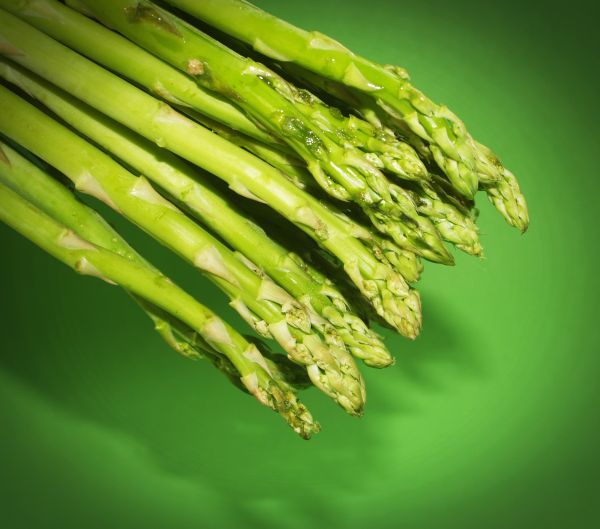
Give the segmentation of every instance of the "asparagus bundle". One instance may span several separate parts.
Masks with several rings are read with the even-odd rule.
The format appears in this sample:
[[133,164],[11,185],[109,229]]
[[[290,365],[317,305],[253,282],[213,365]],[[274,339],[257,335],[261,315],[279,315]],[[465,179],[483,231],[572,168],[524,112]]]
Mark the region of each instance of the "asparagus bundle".
[[[297,398],[294,389],[315,385],[351,415],[362,415],[366,394],[354,356],[370,367],[387,367],[395,361],[371,323],[379,322],[410,338],[416,338],[422,325],[420,298],[415,288],[423,268],[421,258],[448,265],[455,262],[444,241],[471,255],[481,255],[474,193],[481,188],[508,222],[524,231],[528,222],[527,208],[514,175],[502,166],[491,150],[472,139],[458,118],[414,89],[402,68],[379,65],[356,55],[328,37],[300,30],[240,0],[166,1],[181,11],[176,14],[147,0],[67,0],[0,0],[0,134],[67,177],[78,191],[99,199],[182,257],[216,284],[256,334],[276,341],[288,357],[272,352],[259,342],[253,345],[146,262],[92,210],[47,174],[4,144],[0,144],[0,218],[56,257],[82,273],[99,275],[124,287],[152,320],[158,333],[173,349],[191,358],[205,357],[235,383],[281,414],[300,435],[307,438],[319,428]],[[182,17],[182,11],[234,38],[223,44]],[[248,56],[247,43],[265,58]]]
[[[202,271],[230,297],[232,306],[238,310],[260,334],[276,338],[292,360],[306,366],[311,380],[350,413],[361,413],[363,405],[362,379],[352,359],[343,348],[336,346],[326,347],[311,326],[310,318],[302,306],[289,294],[266,277],[261,277],[234,256],[230,250],[188,218],[182,212],[156,192],[144,177],[136,177],[79,137],[4,88],[0,86],[0,131],[51,164],[71,179],[78,190],[97,198],[119,212]],[[53,137],[52,143],[44,140],[48,137]]]

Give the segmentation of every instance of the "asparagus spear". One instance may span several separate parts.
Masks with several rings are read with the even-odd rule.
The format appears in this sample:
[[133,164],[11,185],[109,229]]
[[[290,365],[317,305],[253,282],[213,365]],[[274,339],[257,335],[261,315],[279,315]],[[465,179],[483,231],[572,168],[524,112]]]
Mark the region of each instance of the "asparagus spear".
[[[241,381],[237,370],[228,358],[215,351],[198,333],[169,314],[141,298],[136,296],[132,297],[152,321],[156,332],[168,346],[181,355],[189,359],[196,360],[203,358],[207,359],[237,387],[243,391],[248,391]],[[268,371],[272,372],[269,366]]]
[[[428,218],[433,222],[443,239],[453,244],[458,248],[472,255],[481,255],[482,249],[479,241],[478,230],[469,213],[455,206],[455,200],[439,190],[436,185],[422,180],[418,185],[412,186],[408,189],[412,200],[420,214]],[[307,191],[316,196],[320,196],[319,190],[315,189],[314,182],[303,166],[299,165],[295,157],[274,147],[263,143],[217,123],[209,122],[200,116],[190,113],[192,117],[221,136],[253,153],[268,163],[282,170],[296,186]],[[414,281],[411,274],[407,277],[404,272],[404,267],[396,261],[391,263],[409,281]],[[409,250],[403,250],[397,249],[402,254],[415,254]],[[413,248],[409,243],[408,248]]]
[[136,177],[124,169],[109,157],[51,118],[5,88],[0,86],[0,131],[55,167],[73,181],[77,189],[101,200],[139,226],[199,269],[228,294],[234,307],[253,324],[256,330],[277,339],[292,360],[305,366],[312,382],[350,413],[361,413],[364,400],[362,379],[352,359],[346,351],[338,347],[326,347],[311,327],[309,316],[296,300],[266,277],[261,278],[239,261],[231,251],[155,191],[144,177]]
[[243,148],[274,167],[278,168],[282,173],[286,177],[297,187],[314,195],[322,190],[316,183],[309,173],[303,160],[297,157],[295,153],[280,146],[270,145],[245,135],[221,123],[209,119],[197,112],[181,107],[176,107],[192,119],[223,138],[238,146]]
[[344,223],[325,208],[315,199],[297,188],[283,177],[278,170],[178,113],[168,106],[65,47],[4,11],[0,10],[0,24],[2,28],[2,44],[0,54],[7,56],[150,140],[168,149],[226,181],[233,190],[264,202],[302,229],[343,263],[344,270],[381,317],[407,337],[415,338],[421,325],[420,297],[404,280],[387,265],[381,262],[355,237],[347,232]]
[[171,282],[168,278],[146,266],[138,264],[85,240],[35,207],[5,185],[0,183],[0,219],[40,247],[81,274],[98,277],[111,284],[117,284],[163,309],[174,314],[199,333],[209,344],[228,358],[241,376],[241,381],[260,402],[280,413],[295,431],[305,438],[319,430],[309,413],[290,390],[278,384],[261,364],[261,355],[254,345],[249,343],[232,328],[213,313]]
[[324,289],[311,278],[289,255],[287,250],[273,241],[260,227],[239,213],[226,197],[221,195],[204,176],[181,160],[167,152],[159,152],[152,144],[32,74],[0,58],[0,76],[14,84],[39,101],[72,126],[146,176],[187,206],[196,216],[220,235],[231,245],[264,271],[310,310],[313,325],[324,335],[330,344],[338,347],[346,345],[353,354],[372,366],[383,367],[392,363],[393,359],[378,336],[369,329],[349,308],[340,295],[331,297],[331,288]]
[[[267,143],[275,141],[273,137],[260,129],[232,104],[218,94],[193,83],[190,78],[151,55],[128,40],[102,26],[55,0],[26,0],[16,3],[11,0],[0,0],[1,6],[66,44],[77,48],[82,53],[97,60],[111,69],[138,82],[171,103],[185,104],[236,130]],[[335,126],[345,141],[351,139],[352,143],[375,153],[381,153],[381,163],[389,170],[407,178],[418,176],[426,177],[423,166],[408,145],[392,141],[383,141],[370,124],[352,116],[344,118],[305,91],[295,90],[293,96],[298,107],[305,108],[310,118],[320,117],[326,127]]]
[[[141,298],[135,297],[137,301],[154,322],[155,329],[167,344],[177,352],[190,359],[206,358],[218,369],[222,372],[241,390],[248,392],[247,388],[243,384],[235,367],[228,358],[217,352],[210,346],[198,332],[170,314]],[[267,349],[264,343],[257,341],[256,346],[263,358],[255,357],[274,380],[287,391],[293,392],[300,389],[306,389],[312,385],[305,371],[301,367],[289,361],[284,355],[273,353]],[[318,432],[320,428],[319,423],[313,423],[311,431],[307,432],[309,434]]]
[[504,217],[508,223],[523,232],[527,230],[529,223],[529,217],[527,205],[518,183],[515,177],[509,170],[502,166],[494,154],[485,146],[478,144],[480,150],[485,153],[489,160],[492,160],[498,167],[502,177],[498,180],[487,181],[482,180],[482,187],[487,193],[489,199],[496,208]]
[[277,142],[274,137],[255,125],[236,105],[214,92],[208,91],[197,84],[191,78],[152,55],[120,35],[98,24],[56,0],[0,0],[0,7],[17,15],[43,31],[71,46],[76,42],[80,52],[88,56],[93,55],[96,60],[112,70],[147,87],[153,94],[171,103],[188,106],[202,112],[213,119],[221,120],[234,129],[268,143]]
[[453,259],[444,246],[433,224],[426,218],[420,217],[411,198],[397,192],[391,192],[386,178],[361,151],[349,145],[341,147],[319,128],[317,123],[306,118],[292,102],[283,95],[285,82],[262,65],[241,56],[148,1],[140,4],[135,0],[108,0],[104,2],[79,2],[101,20],[176,67],[194,76],[197,82],[234,100],[253,118],[289,144],[305,161],[314,178],[327,192],[338,199],[354,201],[362,207],[377,229],[406,244],[410,243],[413,250],[434,261],[451,265]]
[[[171,4],[199,18],[226,33],[252,46],[257,51],[278,61],[294,63],[322,76],[361,92],[374,101],[379,109],[408,128],[417,146],[424,140],[435,160],[446,174],[458,192],[469,198],[474,195],[479,179],[487,183],[483,187],[494,204],[510,223],[522,231],[527,229],[528,216],[526,204],[513,175],[502,166],[488,148],[473,140],[461,120],[446,107],[435,104],[421,92],[412,86],[404,69],[392,66],[382,66],[353,53],[338,42],[317,32],[307,32],[262,11],[244,0],[210,0],[199,2],[188,0],[166,0]],[[491,182],[501,182],[495,186]]]

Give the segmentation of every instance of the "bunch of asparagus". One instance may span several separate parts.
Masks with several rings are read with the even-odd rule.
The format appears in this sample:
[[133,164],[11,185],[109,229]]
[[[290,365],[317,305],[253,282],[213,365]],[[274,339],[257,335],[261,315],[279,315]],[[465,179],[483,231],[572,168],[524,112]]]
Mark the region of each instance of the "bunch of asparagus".
[[[510,224],[525,232],[528,222],[527,206],[515,178],[489,149],[475,141],[452,111],[431,101],[414,87],[401,67],[379,65],[355,54],[324,34],[303,31],[241,0],[167,0],[168,9],[146,0],[0,0],[0,219],[81,274],[95,276],[124,288],[152,320],[157,331],[173,349],[189,358],[206,358],[235,384],[278,413],[305,439],[320,428],[297,398],[297,390],[315,385],[353,416],[363,414],[365,387],[355,359],[377,369],[391,365],[394,359],[370,323],[379,322],[412,339],[418,335],[422,323],[420,298],[414,287],[422,270],[422,259],[449,265],[454,263],[446,243],[475,256],[481,255],[474,196],[481,189]],[[258,337],[249,341],[140,256],[96,211],[78,200],[77,193],[89,194],[109,206],[188,261],[223,291]],[[274,339],[286,354],[273,353],[260,339]]]

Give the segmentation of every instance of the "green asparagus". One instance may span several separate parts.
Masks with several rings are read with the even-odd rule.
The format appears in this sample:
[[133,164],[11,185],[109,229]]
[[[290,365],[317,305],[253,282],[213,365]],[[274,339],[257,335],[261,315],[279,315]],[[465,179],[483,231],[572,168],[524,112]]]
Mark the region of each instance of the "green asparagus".
[[[415,339],[422,325],[420,298],[415,288],[423,270],[423,260],[454,265],[450,247],[480,257],[477,191],[482,191],[508,223],[524,232],[529,224],[527,205],[516,179],[491,150],[473,139],[453,112],[433,102],[413,86],[406,71],[398,66],[378,64],[355,54],[322,33],[303,31],[241,0],[0,0],[0,219],[74,269],[121,286],[153,322],[155,330],[168,346],[188,359],[206,359],[239,388],[276,411],[305,439],[320,429],[295,392],[315,385],[351,415],[362,415],[366,392],[354,357],[375,368],[394,364],[374,324],[389,328]],[[192,265],[227,294],[230,306],[263,338],[274,339],[287,354],[275,353],[260,339],[242,336],[149,264],[94,210],[104,203]],[[89,206],[78,200],[78,191],[91,197]]]
[[[158,272],[145,260],[94,210],[77,200],[74,194],[34,164],[7,145],[0,141],[0,156],[5,163],[0,164],[0,182],[9,187],[38,209],[91,243],[111,251],[132,262]],[[239,379],[239,375],[231,362],[208,344],[200,334],[172,315],[141,297],[133,295],[134,299],[154,322],[156,330],[173,349],[184,356],[194,359],[202,357],[208,358],[215,366],[226,374],[235,384],[245,388]],[[285,378],[280,372],[281,362],[275,363],[273,354],[264,359],[270,373],[281,382],[285,383]],[[298,381],[301,377],[295,368],[293,378]],[[292,373],[293,367],[286,367],[285,371]],[[261,346],[261,352],[265,349]]]
[[120,35],[98,24],[56,0],[0,0],[0,7],[15,14],[66,44],[72,46],[76,43],[79,51],[85,55],[92,56],[108,68],[149,88],[152,93],[168,102],[195,108],[213,119],[222,121],[232,128],[267,143],[276,142],[275,138],[257,126],[241,111],[233,104],[216,93],[205,90],[186,75],[155,57]]

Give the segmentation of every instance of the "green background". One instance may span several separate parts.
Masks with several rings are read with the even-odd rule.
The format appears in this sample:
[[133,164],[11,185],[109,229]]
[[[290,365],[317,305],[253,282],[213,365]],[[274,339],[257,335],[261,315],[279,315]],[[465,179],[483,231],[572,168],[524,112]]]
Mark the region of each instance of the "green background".
[[[437,101],[446,103],[465,120],[474,136],[492,147],[519,177],[529,202],[532,224],[525,237],[508,228],[482,197],[480,221],[486,260],[457,256],[456,268],[428,265],[421,285],[425,324],[421,337],[414,343],[389,335],[388,342],[399,358],[393,369],[366,372],[369,400],[364,419],[350,418],[314,390],[304,396],[324,428],[310,443],[297,439],[278,418],[232,387],[206,363],[191,363],[170,352],[153,333],[149,321],[122,292],[96,280],[80,278],[5,227],[0,225],[0,526],[9,529],[66,528],[340,527],[471,528],[589,528],[600,525],[598,390],[598,196],[597,61],[599,48],[594,13],[584,3],[521,3],[334,1],[272,2],[259,4],[301,26],[326,32],[371,58],[407,66],[416,85]],[[137,247],[196,295],[235,320],[217,291],[186,266],[132,227],[118,221],[119,230],[137,242]]]

